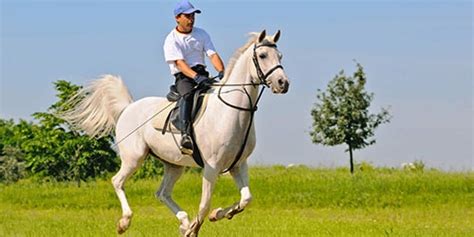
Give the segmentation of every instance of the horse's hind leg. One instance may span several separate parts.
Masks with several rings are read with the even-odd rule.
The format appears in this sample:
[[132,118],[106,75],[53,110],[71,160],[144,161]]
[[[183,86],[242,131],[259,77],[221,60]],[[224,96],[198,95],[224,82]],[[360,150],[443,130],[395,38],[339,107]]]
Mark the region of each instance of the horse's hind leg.
[[178,166],[164,162],[163,161],[164,167],[164,173],[162,182],[158,190],[155,195],[158,199],[168,207],[175,215],[181,223],[180,228],[181,234],[184,235],[185,231],[189,228],[189,224],[188,214],[179,207],[174,201],[171,196],[174,186],[177,181],[183,173],[185,167]]
[[118,172],[112,179],[112,183],[115,189],[115,191],[120,201],[122,209],[122,216],[118,223],[117,228],[117,232],[120,234],[124,233],[129,227],[131,223],[132,213],[125,194],[124,188],[124,184],[128,177],[139,167],[143,160],[146,155],[146,151],[136,152],[128,151],[123,147],[120,151],[120,156],[122,161],[120,170]]
[[226,208],[218,208],[212,211],[209,217],[209,221],[217,221],[223,219],[224,217],[228,219],[232,219],[234,215],[235,215],[243,211],[246,206],[251,202],[252,198],[249,188],[248,167],[247,163],[245,161],[241,166],[235,167],[230,171],[233,178],[239,189],[241,196],[240,201]]

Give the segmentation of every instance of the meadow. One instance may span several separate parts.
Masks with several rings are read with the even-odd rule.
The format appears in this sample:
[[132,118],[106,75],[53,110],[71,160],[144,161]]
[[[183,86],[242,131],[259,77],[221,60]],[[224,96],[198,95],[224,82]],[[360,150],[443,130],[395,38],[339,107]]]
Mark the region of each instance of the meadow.
[[[206,220],[200,231],[200,236],[387,236],[474,236],[474,172],[456,173],[433,170],[413,171],[385,168],[367,169],[352,175],[345,169],[335,169],[273,166],[273,167],[250,167],[250,179],[253,202],[244,212],[229,220],[212,223]],[[76,183],[39,182],[30,180],[22,180],[16,184],[0,185],[0,236],[116,236],[116,222],[121,214],[120,206],[109,180],[90,181],[78,187]],[[126,185],[126,190],[134,215],[131,227],[123,236],[178,236],[178,222],[170,211],[153,196],[161,179],[130,179]],[[201,176],[196,173],[187,173],[178,181],[173,197],[193,218],[198,208],[201,189]],[[213,198],[212,208],[230,205],[239,199],[239,194],[230,176],[223,175],[219,178]]]

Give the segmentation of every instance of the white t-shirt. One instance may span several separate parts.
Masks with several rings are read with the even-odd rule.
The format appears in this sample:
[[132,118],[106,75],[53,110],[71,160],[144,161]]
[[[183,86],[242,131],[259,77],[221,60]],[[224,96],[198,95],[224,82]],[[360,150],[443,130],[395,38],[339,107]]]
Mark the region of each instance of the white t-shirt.
[[176,67],[174,61],[181,59],[185,60],[188,65],[192,67],[198,64],[205,65],[204,53],[206,53],[208,57],[216,53],[214,46],[207,32],[200,28],[194,27],[191,33],[187,34],[180,33],[175,28],[169,33],[165,40],[164,47],[164,52],[165,60],[168,64],[173,75],[181,71]]

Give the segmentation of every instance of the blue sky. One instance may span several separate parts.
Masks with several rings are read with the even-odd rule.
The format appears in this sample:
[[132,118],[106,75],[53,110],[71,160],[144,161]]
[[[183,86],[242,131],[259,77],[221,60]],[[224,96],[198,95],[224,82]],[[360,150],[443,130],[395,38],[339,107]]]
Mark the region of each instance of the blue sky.
[[[196,17],[196,24],[209,32],[218,51],[226,62],[235,50],[246,42],[246,33],[265,29],[272,34],[279,28],[282,32],[279,48],[283,54],[283,65],[292,82],[288,95],[265,94],[256,117],[257,133],[257,148],[249,161],[253,164],[297,164],[333,166],[347,165],[348,159],[344,146],[326,147],[312,144],[308,133],[311,125],[310,111],[316,99],[316,89],[324,89],[329,81],[343,68],[349,75],[355,70],[354,59],[363,65],[368,77],[367,90],[376,94],[372,106],[373,112],[378,112],[380,108],[389,106],[393,117],[392,122],[381,126],[376,132],[377,144],[354,153],[356,161],[367,161],[379,166],[398,166],[403,162],[422,160],[429,166],[451,170],[469,170],[474,168],[473,147],[473,7],[472,1],[431,1],[425,0],[381,1],[191,1],[204,12]],[[1,0],[1,79],[0,118],[29,119],[32,113],[46,110],[55,100],[53,82],[59,79],[69,80],[76,84],[84,84],[106,72],[122,76],[135,99],[151,96],[164,96],[172,79],[163,58],[162,44],[166,35],[175,25],[172,13],[175,1],[53,0]]]

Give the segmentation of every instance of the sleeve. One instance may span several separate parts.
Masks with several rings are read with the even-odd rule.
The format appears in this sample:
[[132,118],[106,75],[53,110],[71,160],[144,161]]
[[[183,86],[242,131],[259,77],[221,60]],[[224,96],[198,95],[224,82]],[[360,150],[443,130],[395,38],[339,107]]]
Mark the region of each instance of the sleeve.
[[204,50],[207,56],[209,57],[214,54],[216,53],[215,47],[214,46],[209,35],[206,31],[203,31],[204,45]]
[[175,61],[175,60],[184,59],[184,56],[181,48],[176,41],[175,41],[168,37],[165,41],[163,48],[164,50],[164,54],[165,60],[167,63],[171,63]]

